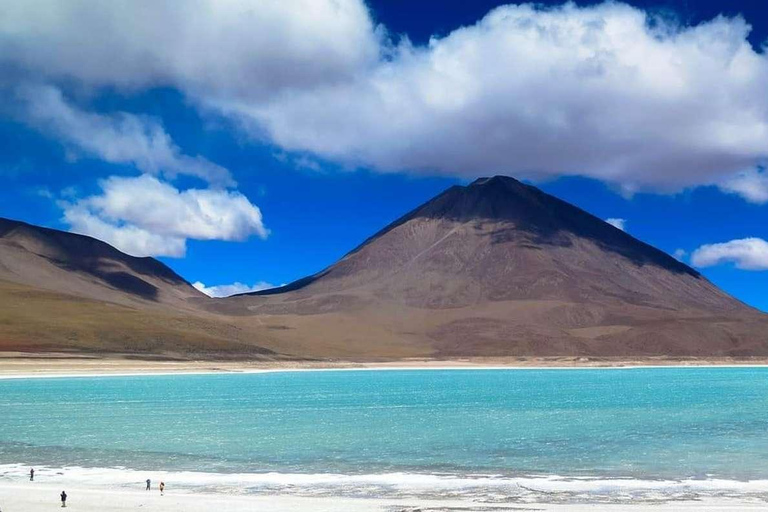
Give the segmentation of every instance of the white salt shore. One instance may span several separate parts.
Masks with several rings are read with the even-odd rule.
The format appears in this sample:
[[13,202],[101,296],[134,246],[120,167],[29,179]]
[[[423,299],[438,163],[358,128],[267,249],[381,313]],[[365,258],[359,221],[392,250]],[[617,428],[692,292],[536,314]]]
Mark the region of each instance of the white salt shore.
[[[766,504],[752,501],[741,501],[737,499],[653,504],[649,503],[639,504],[517,504],[481,503],[471,500],[454,500],[395,499],[273,496],[239,496],[197,493],[193,494],[176,493],[168,489],[164,497],[155,489],[151,491],[121,489],[117,490],[77,488],[67,487],[66,491],[68,495],[67,509],[74,511],[103,512],[133,511],[158,512],[243,512],[257,510],[261,512],[403,512],[428,511],[432,512],[460,510],[464,512],[473,511],[500,511],[587,512],[617,512],[625,510],[636,512],[725,512],[766,510]],[[0,483],[0,511],[5,512],[43,512],[60,508],[59,494],[62,489],[54,484]]]

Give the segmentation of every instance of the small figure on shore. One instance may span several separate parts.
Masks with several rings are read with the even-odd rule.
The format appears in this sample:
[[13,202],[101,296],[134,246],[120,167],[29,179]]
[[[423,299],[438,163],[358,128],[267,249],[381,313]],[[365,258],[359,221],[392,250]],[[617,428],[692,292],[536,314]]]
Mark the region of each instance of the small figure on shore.
[[67,507],[66,506],[67,495],[65,491],[62,491],[60,496],[62,505],[60,506],[63,508]]
[[159,485],[159,488],[161,496],[165,495],[164,494],[164,490],[165,486],[164,482],[161,481]]
[[151,487],[151,480],[148,478],[146,481],[146,490],[149,491]]
[[35,471],[34,468],[31,468],[30,471],[30,481],[34,481],[34,475]]

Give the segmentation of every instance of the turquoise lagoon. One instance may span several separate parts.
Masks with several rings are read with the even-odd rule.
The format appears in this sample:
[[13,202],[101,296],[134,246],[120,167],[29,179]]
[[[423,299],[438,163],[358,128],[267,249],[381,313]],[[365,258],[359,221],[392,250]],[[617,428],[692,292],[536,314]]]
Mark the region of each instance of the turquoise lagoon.
[[132,485],[148,474],[160,475],[182,487],[220,492],[366,496],[403,495],[465,495],[498,500],[564,500],[683,499],[706,495],[753,495],[761,499],[768,488],[768,368],[648,368],[640,369],[587,369],[300,371],[239,374],[12,379],[0,380],[0,479],[18,478],[30,465],[62,478],[83,478],[97,484]]

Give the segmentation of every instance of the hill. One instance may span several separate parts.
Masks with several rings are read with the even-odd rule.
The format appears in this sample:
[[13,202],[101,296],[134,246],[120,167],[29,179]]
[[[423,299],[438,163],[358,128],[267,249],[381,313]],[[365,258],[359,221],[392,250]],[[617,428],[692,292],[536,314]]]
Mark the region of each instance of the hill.
[[198,304],[207,298],[164,264],[152,258],[138,258],[127,255],[107,244],[93,238],[0,218],[0,351],[74,351],[153,354],[172,356],[245,354],[256,357],[267,356],[272,352],[247,341],[250,337],[218,316],[209,314],[199,308]]

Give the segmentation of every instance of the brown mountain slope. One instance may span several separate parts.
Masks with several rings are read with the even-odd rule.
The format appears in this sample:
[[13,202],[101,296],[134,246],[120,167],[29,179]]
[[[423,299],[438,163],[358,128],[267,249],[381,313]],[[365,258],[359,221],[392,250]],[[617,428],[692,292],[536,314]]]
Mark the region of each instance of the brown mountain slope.
[[169,268],[155,259],[128,256],[107,244],[92,238],[0,218],[0,351],[48,351],[71,350],[95,352],[152,353],[178,356],[244,354],[256,357],[271,357],[276,354],[259,346],[253,334],[229,323],[226,319],[202,310],[196,305],[208,299]]
[[189,299],[203,296],[185,280],[159,261],[149,257],[141,258],[130,256],[101,241],[89,237],[31,225],[22,222],[0,218],[0,279],[43,289],[122,304],[141,305],[148,302],[181,306]]
[[[661,355],[683,356],[768,355],[768,334],[765,316],[733,299],[689,267],[578,208],[508,177],[495,177],[452,188],[382,230],[328,269],[279,289],[220,300],[213,306],[217,312],[246,316],[257,315],[286,339],[313,338],[318,348],[333,341],[353,353],[384,356],[395,347],[434,356],[494,355],[529,356],[571,355],[610,356]],[[378,345],[386,339],[386,350]]]

